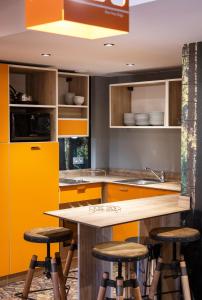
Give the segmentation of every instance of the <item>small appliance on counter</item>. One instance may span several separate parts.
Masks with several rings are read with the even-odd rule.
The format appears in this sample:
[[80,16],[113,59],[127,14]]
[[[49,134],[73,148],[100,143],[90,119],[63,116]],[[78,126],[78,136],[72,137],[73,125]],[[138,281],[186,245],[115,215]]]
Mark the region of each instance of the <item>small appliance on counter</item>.
[[28,95],[25,95],[27,94],[21,92],[17,92],[14,87],[10,85],[10,102],[13,104],[38,104],[38,102],[37,101],[33,101],[32,96]]
[[11,142],[15,142],[36,141],[50,141],[51,139],[50,116],[50,114],[48,113],[33,111],[28,110],[24,109],[20,109],[14,111],[9,114],[11,114],[10,119],[10,130]]

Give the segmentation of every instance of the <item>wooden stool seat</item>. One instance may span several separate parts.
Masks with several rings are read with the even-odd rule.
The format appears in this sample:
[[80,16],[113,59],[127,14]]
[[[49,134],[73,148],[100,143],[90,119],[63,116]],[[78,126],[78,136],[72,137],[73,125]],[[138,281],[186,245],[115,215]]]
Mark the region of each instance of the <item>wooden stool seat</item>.
[[193,242],[200,239],[200,233],[197,229],[186,227],[181,227],[183,228],[177,227],[163,227],[159,228],[156,228],[152,230],[151,229],[150,236],[151,238],[157,241],[166,242],[181,242],[179,243]]
[[107,261],[116,262],[128,262],[137,261],[144,258],[148,255],[148,250],[146,246],[137,243],[129,242],[113,241],[112,241],[104,243],[98,244],[93,248],[92,253],[94,257]]
[[73,234],[72,230],[68,229],[69,228],[57,227],[43,227],[39,228],[35,228],[25,232],[24,235],[24,239],[27,241],[35,243],[54,243],[67,241],[72,238],[72,234]]

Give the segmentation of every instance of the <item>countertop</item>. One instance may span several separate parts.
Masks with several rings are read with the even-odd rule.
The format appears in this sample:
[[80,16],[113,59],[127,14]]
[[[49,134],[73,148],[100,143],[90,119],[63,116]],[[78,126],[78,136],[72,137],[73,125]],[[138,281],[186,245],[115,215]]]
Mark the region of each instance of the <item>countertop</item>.
[[[59,183],[59,187],[74,186],[82,184],[86,184],[103,183],[109,183],[120,184],[130,186],[135,186],[147,188],[160,189],[173,191],[180,192],[181,190],[181,186],[180,182],[173,181],[169,181],[162,183],[158,182],[160,183],[142,185],[125,183],[117,183],[116,181],[133,178],[135,177],[114,176],[106,175],[108,176],[79,176],[68,176],[69,179],[82,179],[86,181],[88,181],[87,182],[75,184]],[[66,178],[68,177],[64,177],[62,178]]]
[[122,224],[154,217],[178,213],[190,210],[190,197],[182,196],[178,195],[169,195],[159,196],[129,200],[118,202],[109,203],[101,204],[93,206],[84,206],[75,208],[71,208],[53,211],[46,212],[46,214],[62,219],[68,220],[72,222],[79,223],[85,225],[101,228]]

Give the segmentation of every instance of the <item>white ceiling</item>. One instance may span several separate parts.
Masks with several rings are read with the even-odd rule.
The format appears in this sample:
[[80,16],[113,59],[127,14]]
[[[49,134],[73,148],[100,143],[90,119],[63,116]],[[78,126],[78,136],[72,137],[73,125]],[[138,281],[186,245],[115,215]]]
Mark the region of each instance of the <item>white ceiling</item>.
[[[95,40],[88,40],[33,31],[26,31],[24,27],[24,0],[0,0],[0,60],[12,61],[28,63],[48,65],[63,69],[73,70],[93,74],[103,74],[126,71],[178,66],[181,64],[181,50],[184,43],[198,41],[202,41],[202,0],[157,0],[153,2],[144,3],[130,8],[130,33],[127,35]],[[107,42],[115,43],[115,46],[110,48],[102,45]],[[40,53],[51,53],[52,57],[42,57]],[[126,63],[135,63],[134,67],[130,68],[126,66]],[[139,2],[141,0],[131,0]]]

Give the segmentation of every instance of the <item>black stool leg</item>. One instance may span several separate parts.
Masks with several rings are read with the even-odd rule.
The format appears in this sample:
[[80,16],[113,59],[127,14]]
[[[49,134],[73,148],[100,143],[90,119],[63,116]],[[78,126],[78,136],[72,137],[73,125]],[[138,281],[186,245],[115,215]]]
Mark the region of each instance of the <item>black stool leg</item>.
[[188,277],[187,272],[186,264],[184,260],[184,256],[181,256],[180,262],[181,276],[181,281],[183,294],[184,300],[191,300],[191,294],[190,290]]
[[118,276],[116,278],[116,300],[122,300],[124,299],[123,294],[124,289],[123,280],[124,282],[122,275],[122,263],[120,262],[118,262]]
[[60,255],[57,251],[57,253],[55,253],[55,257],[57,265],[57,270],[58,274],[59,284],[60,290],[61,300],[66,300],[67,298],[65,283],[65,280],[63,274],[62,266],[61,261]]
[[104,300],[105,298],[106,291],[107,287],[107,281],[109,278],[109,274],[110,273],[107,272],[103,273],[103,275],[102,282],[100,286],[98,295],[97,300]]
[[162,263],[163,262],[161,257],[159,257],[157,263],[156,268],[155,270],[153,279],[151,285],[149,292],[149,300],[153,300],[156,292],[157,291],[158,283],[160,278]]
[[35,255],[33,255],[30,263],[29,270],[28,270],[26,278],[24,287],[22,295],[22,299],[23,298],[27,299],[28,297],[29,291],[30,293],[30,289],[32,282],[33,278],[35,269],[37,262],[37,256]]
[[60,300],[61,298],[60,299],[59,283],[59,278],[57,270],[57,266],[56,259],[54,258],[52,259],[51,260],[51,275],[53,287],[54,300]]

